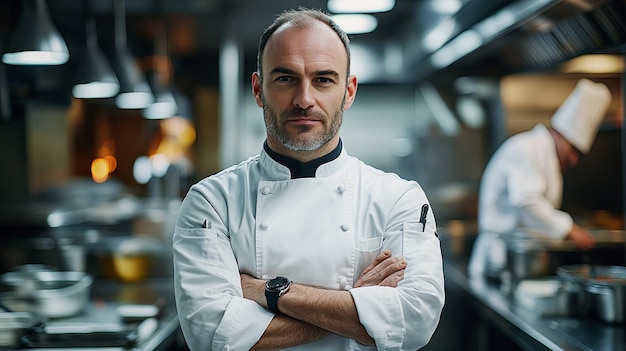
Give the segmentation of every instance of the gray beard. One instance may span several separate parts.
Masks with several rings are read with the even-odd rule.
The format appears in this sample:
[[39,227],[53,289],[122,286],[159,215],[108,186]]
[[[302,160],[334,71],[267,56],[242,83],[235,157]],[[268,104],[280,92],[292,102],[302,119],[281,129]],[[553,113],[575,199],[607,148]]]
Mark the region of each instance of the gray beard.
[[[264,100],[263,111],[267,132],[281,144],[288,149],[294,151],[312,151],[321,147],[330,141],[337,133],[342,123],[343,111],[341,108],[336,111],[335,115],[330,124],[330,128],[326,129],[320,134],[309,137],[298,136],[292,137],[278,124],[275,111]],[[301,115],[311,115],[304,110],[291,112]]]

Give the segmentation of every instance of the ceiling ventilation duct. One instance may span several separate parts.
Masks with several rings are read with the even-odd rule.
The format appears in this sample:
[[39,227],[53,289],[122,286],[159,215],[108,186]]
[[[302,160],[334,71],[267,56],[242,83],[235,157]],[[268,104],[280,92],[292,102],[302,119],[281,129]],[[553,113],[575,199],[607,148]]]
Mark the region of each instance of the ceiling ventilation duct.
[[[583,54],[623,52],[626,42],[626,2],[606,0],[529,0],[499,1],[505,4],[481,15],[469,10],[472,5],[480,2],[471,0],[455,15],[455,21],[467,24],[458,30],[450,40],[430,55],[415,61],[411,68],[417,80],[444,80],[467,74],[486,76],[500,76],[525,71],[544,70]],[[435,62],[437,57],[442,57],[441,50],[448,50],[463,37],[468,37],[468,33],[482,33],[480,45],[475,45],[464,51],[452,60],[449,55],[445,55],[449,61],[442,65]],[[502,23],[503,17],[512,17],[516,19],[505,26],[495,27],[487,24]],[[486,28],[491,28],[489,35],[484,34]]]
[[548,17],[544,20],[552,24],[547,29],[529,34],[511,43],[502,50],[501,57],[508,70],[541,69],[548,68],[580,55],[585,54],[610,51],[626,44],[626,14],[623,1],[611,1],[587,11],[594,4],[589,1],[565,1],[564,3],[573,3],[581,5],[581,12],[565,19],[549,18],[549,14],[536,18]]

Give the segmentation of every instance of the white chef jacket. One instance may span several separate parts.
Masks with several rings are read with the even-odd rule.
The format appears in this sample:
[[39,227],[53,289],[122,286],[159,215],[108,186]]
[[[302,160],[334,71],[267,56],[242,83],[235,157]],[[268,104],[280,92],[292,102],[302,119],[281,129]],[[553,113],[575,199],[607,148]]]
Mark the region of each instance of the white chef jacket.
[[555,144],[549,130],[544,125],[538,124],[533,129],[513,136],[503,143],[490,160],[483,174],[479,194],[478,223],[479,234],[472,252],[469,268],[470,275],[478,277],[485,273],[486,267],[501,268],[506,264],[506,238],[521,228],[527,228],[550,239],[563,239],[571,229],[573,222],[572,217],[567,213],[559,210],[562,200],[563,180]]
[[[240,272],[264,279],[277,275],[285,276],[298,283],[350,291],[355,302],[360,321],[376,342],[376,348],[363,346],[352,340],[333,334],[318,341],[291,348],[297,350],[415,350],[427,344],[436,328],[444,302],[444,284],[441,252],[433,213],[429,210],[425,231],[419,221],[421,205],[429,202],[419,184],[375,169],[350,156],[343,149],[339,157],[318,167],[315,178],[290,179],[289,169],[276,162],[263,150],[259,155],[201,181],[191,187],[181,206],[173,238],[174,272],[176,303],[183,333],[191,350],[248,350],[259,340],[274,314],[251,300],[243,298],[240,282]],[[396,288],[378,286],[352,288],[361,273],[383,249],[390,249],[393,255],[403,255],[408,262],[404,277]],[[206,218],[208,228],[201,228]]]

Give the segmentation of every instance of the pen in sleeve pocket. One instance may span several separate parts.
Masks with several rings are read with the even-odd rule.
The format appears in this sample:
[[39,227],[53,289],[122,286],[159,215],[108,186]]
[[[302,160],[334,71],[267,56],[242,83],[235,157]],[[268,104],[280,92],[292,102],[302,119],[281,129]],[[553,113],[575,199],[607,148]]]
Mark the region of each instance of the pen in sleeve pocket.
[[426,224],[427,220],[426,219],[429,208],[429,206],[428,204],[424,204],[421,209],[421,212],[419,222],[423,224],[422,232],[423,231],[425,231]]

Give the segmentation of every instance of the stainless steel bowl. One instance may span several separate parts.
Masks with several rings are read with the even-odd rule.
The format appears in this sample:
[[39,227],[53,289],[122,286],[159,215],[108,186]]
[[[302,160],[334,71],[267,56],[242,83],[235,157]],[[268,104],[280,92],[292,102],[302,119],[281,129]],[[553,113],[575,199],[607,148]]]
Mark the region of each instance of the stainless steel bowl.
[[58,318],[72,316],[82,312],[88,302],[91,284],[93,280],[91,276],[83,272],[64,272],[45,270],[23,270],[3,274],[0,279],[3,284],[9,286],[11,290],[0,295],[0,300],[13,311],[20,312],[30,312],[48,318]]

